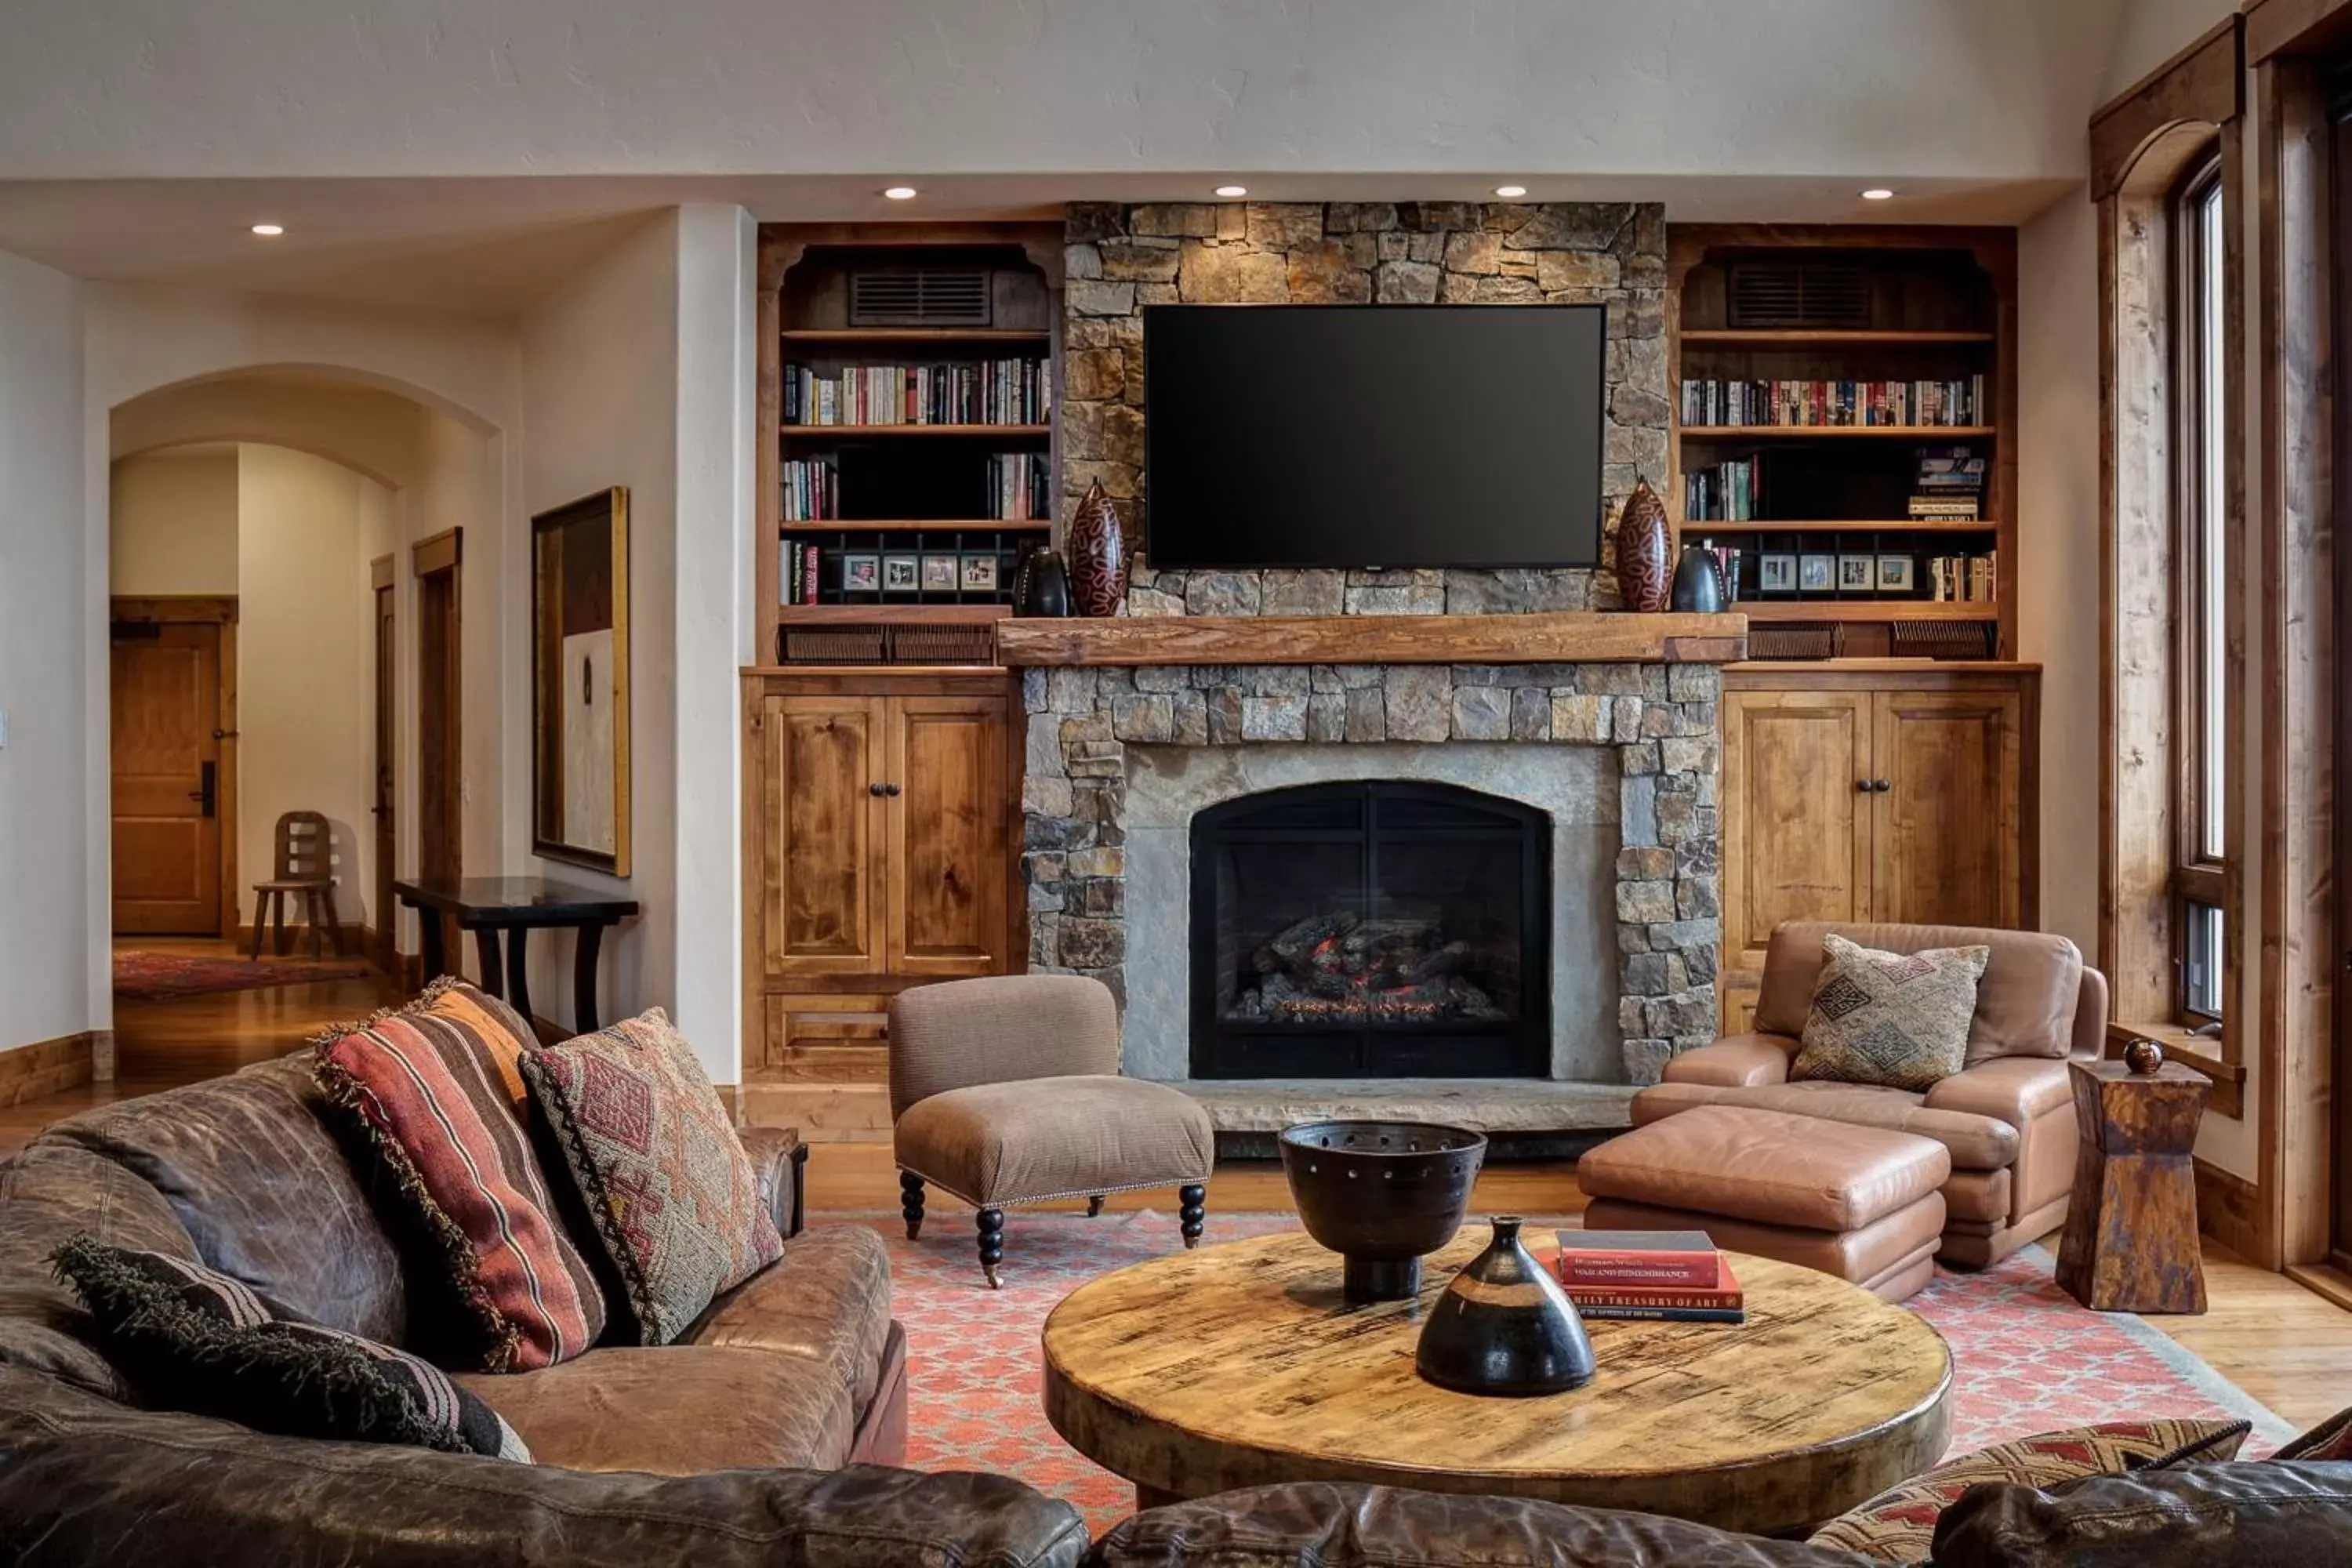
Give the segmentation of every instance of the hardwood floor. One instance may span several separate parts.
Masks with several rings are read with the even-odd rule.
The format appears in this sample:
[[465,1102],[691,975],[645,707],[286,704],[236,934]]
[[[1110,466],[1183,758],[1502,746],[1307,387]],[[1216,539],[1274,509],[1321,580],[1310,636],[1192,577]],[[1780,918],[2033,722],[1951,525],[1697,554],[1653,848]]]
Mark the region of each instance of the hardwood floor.
[[[364,1016],[403,994],[379,974],[363,977],[166,1002],[117,1004],[118,1079],[94,1085],[0,1110],[0,1155],[17,1148],[40,1127],[89,1107],[210,1077],[291,1050],[326,1024]],[[2209,1238],[2203,1245],[2210,1309],[2203,1317],[2147,1320],[2288,1421],[2305,1426],[2352,1404],[2352,1314],[2286,1278],[2255,1268]],[[895,1212],[899,1205],[897,1175],[886,1143],[816,1145],[807,1169],[809,1210]],[[1490,1213],[1564,1214],[1580,1212],[1584,1201],[1569,1162],[1491,1166],[1480,1175],[1473,1208]],[[1209,1192],[1212,1221],[1218,1211],[1286,1211],[1292,1206],[1280,1166],[1269,1161],[1222,1165]],[[1173,1192],[1112,1194],[1107,1206],[1116,1210],[1171,1207]],[[175,950],[218,952],[224,943],[171,943]],[[933,1213],[952,1213],[955,1201],[933,1193]],[[1045,1207],[1083,1208],[1077,1201]]]

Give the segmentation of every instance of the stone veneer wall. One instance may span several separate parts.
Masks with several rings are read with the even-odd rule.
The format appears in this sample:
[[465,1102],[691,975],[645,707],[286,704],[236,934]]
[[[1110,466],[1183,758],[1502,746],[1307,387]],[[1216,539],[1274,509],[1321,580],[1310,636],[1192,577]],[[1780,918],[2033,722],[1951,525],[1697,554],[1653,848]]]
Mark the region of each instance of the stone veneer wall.
[[1024,859],[1033,972],[1089,973],[1106,981],[1124,1003],[1127,744],[1227,746],[1287,742],[1507,742],[1612,746],[1621,766],[1621,841],[1615,882],[1620,1022],[1627,1080],[1654,1083],[1667,1058],[1714,1038],[1720,922],[1717,805],[1719,671],[1711,665],[1574,664],[1510,666],[1284,666],[1031,668],[1024,673],[1027,719]]
[[1670,384],[1664,334],[1665,224],[1659,204],[1226,203],[1154,205],[1072,204],[1066,219],[1064,384],[1060,412],[1064,519],[1095,479],[1117,500],[1130,539],[1141,540],[1144,448],[1142,307],[1155,303],[1605,303],[1608,307],[1602,570],[1155,572],[1140,562],[1131,583],[1127,613],[1140,616],[1504,613],[1616,608],[1612,521],[1638,478],[1666,492]]

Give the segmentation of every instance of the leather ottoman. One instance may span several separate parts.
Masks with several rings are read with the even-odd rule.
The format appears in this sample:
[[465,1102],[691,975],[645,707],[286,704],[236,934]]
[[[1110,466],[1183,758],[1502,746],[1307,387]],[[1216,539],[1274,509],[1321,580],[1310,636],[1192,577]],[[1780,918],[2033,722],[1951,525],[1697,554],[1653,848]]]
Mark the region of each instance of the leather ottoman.
[[1594,1148],[1578,1163],[1579,1182],[1590,1200],[1584,1217],[1586,1229],[1700,1229],[1722,1247],[1812,1268],[1859,1284],[1889,1301],[1902,1301],[1929,1282],[1947,1215],[1940,1188],[1951,1174],[1950,1154],[1943,1143],[1923,1136],[1774,1111],[1704,1105],[1649,1124]]

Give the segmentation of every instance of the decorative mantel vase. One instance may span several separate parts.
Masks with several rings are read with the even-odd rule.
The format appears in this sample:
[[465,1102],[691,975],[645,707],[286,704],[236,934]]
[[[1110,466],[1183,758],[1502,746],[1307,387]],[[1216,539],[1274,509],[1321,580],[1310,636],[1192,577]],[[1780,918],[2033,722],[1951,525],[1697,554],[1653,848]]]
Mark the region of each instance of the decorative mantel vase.
[[1714,614],[1724,610],[1727,596],[1719,560],[1712,548],[1696,542],[1685,545],[1672,584],[1671,605],[1677,612]]
[[1080,501],[1064,537],[1068,558],[1071,595],[1078,614],[1091,617],[1107,617],[1118,615],[1123,604],[1129,564],[1125,539],[1114,502],[1096,480]]
[[1660,613],[1669,607],[1671,564],[1669,531],[1664,504],[1645,481],[1638,481],[1621,513],[1616,532],[1616,565],[1623,609],[1643,613]]
[[1590,1382],[1597,1371],[1594,1355],[1582,1322],[1562,1287],[1531,1255],[1519,1239],[1520,1217],[1495,1216],[1490,1246],[1460,1271],[1432,1307],[1419,1342],[1415,1365],[1422,1378],[1454,1392],[1493,1396],[1538,1396],[1573,1390]]
[[1023,558],[1015,573],[1013,595],[1016,614],[1025,617],[1062,617],[1071,615],[1071,595],[1068,572],[1060,553],[1043,544],[1033,545]]

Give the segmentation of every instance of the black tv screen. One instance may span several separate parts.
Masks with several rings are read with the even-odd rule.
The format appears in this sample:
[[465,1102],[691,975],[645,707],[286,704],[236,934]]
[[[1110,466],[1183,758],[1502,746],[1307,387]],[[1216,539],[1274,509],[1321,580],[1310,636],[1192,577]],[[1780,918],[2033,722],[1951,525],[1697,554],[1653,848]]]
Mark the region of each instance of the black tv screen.
[[1145,554],[1154,567],[1301,567],[1400,568],[1596,565],[1600,560],[1605,318],[1601,305],[1256,306],[1168,305],[1145,307],[1147,491]]

